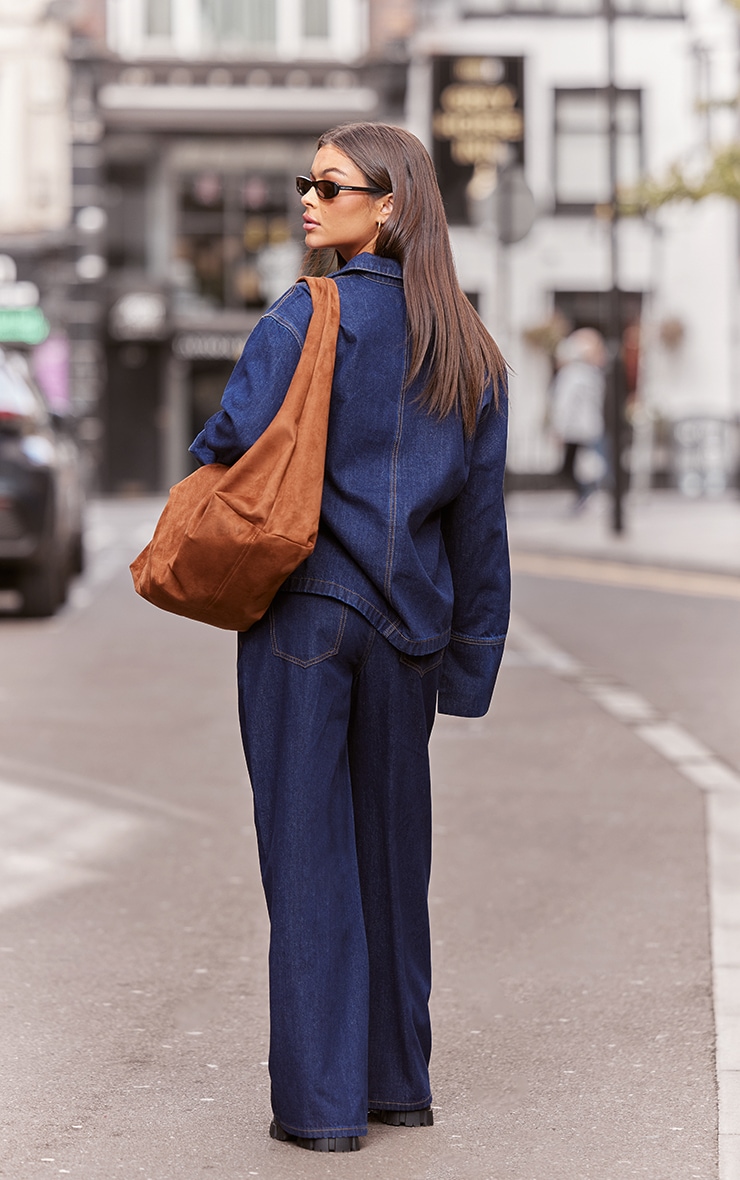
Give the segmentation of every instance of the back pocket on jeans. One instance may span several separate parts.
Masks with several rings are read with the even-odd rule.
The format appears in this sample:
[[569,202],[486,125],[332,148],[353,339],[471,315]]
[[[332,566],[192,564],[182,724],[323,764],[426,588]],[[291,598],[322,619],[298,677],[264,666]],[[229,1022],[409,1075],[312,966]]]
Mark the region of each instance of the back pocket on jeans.
[[439,667],[443,661],[445,648],[425,655],[418,656],[402,653],[400,656],[400,662],[415,670],[422,677]]
[[285,592],[276,596],[269,612],[272,651],[274,655],[303,667],[308,667],[321,662],[334,655],[339,651],[346,623],[348,607],[334,599],[308,594]]

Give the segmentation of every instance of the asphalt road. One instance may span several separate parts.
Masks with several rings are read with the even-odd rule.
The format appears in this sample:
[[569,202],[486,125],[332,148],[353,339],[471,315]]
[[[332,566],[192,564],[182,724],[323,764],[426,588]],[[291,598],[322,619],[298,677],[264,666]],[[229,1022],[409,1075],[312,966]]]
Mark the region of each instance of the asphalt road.
[[589,678],[571,679],[540,653],[527,623],[599,677],[634,689],[733,764],[740,764],[737,669],[740,658],[740,603],[543,577],[518,577],[514,599],[519,617],[489,717],[477,722],[440,717],[434,734],[435,850],[432,890],[435,1127],[410,1131],[374,1125],[357,1156],[322,1157],[269,1141],[266,978],[267,922],[257,868],[248,786],[236,729],[232,637],[161,613],[134,597],[126,567],[152,527],[154,505],[135,501],[94,506],[91,569],[57,619],[35,622],[0,616],[0,1176],[21,1180],[66,1175],[84,1180],[300,1179],[350,1175],[361,1180],[717,1180],[715,1068],[703,797],[671,763],[589,695]]

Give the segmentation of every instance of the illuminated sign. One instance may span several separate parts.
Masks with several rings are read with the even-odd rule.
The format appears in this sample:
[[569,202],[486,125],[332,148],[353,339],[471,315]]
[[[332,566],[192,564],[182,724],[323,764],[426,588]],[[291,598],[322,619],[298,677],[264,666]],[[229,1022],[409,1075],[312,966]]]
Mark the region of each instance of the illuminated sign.
[[0,308],[0,343],[22,343],[30,346],[39,344],[46,339],[50,331],[50,325],[39,307]]
[[434,143],[433,156],[448,218],[454,224],[469,224],[469,196],[494,187],[497,169],[524,161],[523,57],[438,56],[433,59],[434,108],[432,122]]
[[173,351],[178,358],[185,360],[221,360],[235,362],[239,357],[243,349],[246,334],[238,334],[222,332],[192,331],[179,333],[173,341]]

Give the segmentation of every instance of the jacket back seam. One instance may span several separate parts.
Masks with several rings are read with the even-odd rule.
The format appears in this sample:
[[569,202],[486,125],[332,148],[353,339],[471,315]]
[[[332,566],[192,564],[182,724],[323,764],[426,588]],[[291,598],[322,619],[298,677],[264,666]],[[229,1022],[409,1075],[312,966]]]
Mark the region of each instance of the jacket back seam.
[[402,383],[399,399],[396,436],[394,442],[391,460],[389,507],[389,528],[384,593],[387,599],[391,601],[392,568],[395,554],[398,488],[398,466],[403,428],[410,346],[407,340],[404,356],[404,363]]

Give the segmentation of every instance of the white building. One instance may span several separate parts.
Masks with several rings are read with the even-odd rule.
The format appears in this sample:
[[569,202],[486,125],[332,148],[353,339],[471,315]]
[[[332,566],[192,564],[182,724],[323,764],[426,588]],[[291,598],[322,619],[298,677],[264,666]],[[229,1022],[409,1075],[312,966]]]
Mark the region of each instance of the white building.
[[67,98],[66,31],[60,23],[47,17],[48,0],[0,0],[0,182],[0,235],[38,234],[63,228],[68,223],[70,206],[70,176]]
[[[514,472],[547,472],[558,467],[558,448],[546,429],[547,392],[552,370],[548,355],[527,340],[559,310],[573,326],[604,325],[605,295],[611,284],[608,217],[603,214],[609,198],[607,26],[601,0],[462,0],[458,3],[431,4],[428,25],[415,38],[409,100],[409,126],[434,148],[435,59],[454,57],[471,69],[470,60],[521,60],[523,143],[508,148],[523,155],[524,176],[535,198],[537,218],[530,233],[514,245],[496,248],[494,231],[458,224],[451,230],[463,289],[479,298],[480,311],[500,341],[512,367],[510,465]],[[624,324],[643,314],[639,395],[654,417],[673,422],[694,414],[736,420],[740,411],[738,257],[738,216],[733,202],[712,197],[700,203],[666,207],[649,219],[626,217],[619,222],[619,286]],[[707,100],[731,100],[738,92],[738,14],[717,0],[651,0],[618,0],[615,24],[615,80],[618,91],[618,180],[627,187],[644,175],[662,177],[676,160],[701,168],[711,138],[716,144],[733,138],[738,116],[731,107],[706,109]]]

